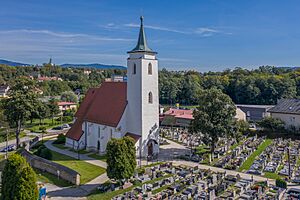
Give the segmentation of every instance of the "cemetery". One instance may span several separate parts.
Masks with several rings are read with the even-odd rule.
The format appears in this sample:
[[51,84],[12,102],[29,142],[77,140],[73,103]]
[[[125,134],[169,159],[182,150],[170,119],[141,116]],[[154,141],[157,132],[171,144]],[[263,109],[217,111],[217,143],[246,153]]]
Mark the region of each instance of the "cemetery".
[[193,149],[192,153],[179,158],[183,159],[217,167],[232,170],[237,170],[251,174],[260,175],[271,179],[275,179],[279,178],[284,179],[289,179],[295,183],[300,183],[300,159],[299,154],[300,140],[282,139],[284,138],[268,139],[266,137],[248,136],[243,136],[238,143],[235,140],[226,138],[220,138],[217,144],[212,157],[210,152],[210,148],[202,142],[201,135],[196,137],[189,134],[186,129],[178,128],[170,129],[172,128],[163,128],[161,133],[162,137],[162,141],[166,142],[165,138],[171,140]]
[[202,200],[225,199],[276,199],[282,196],[284,189],[279,188],[266,182],[257,182],[252,179],[244,179],[237,175],[235,176],[224,173],[219,173],[208,170],[202,170],[197,167],[175,166],[171,163],[163,163],[149,167],[146,167],[141,173],[137,173],[129,180],[124,180],[120,183],[116,182],[108,182],[99,186],[97,193],[103,196],[97,196],[98,198],[105,199],[123,200],[130,199],[150,199],[154,200],[167,199],[198,199]]

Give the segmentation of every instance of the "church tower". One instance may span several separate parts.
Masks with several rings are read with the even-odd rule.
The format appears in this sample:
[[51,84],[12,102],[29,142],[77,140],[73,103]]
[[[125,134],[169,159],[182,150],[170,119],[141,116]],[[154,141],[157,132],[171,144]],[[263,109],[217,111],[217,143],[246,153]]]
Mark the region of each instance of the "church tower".
[[139,36],[137,44],[135,48],[128,52],[129,56],[127,60],[127,100],[128,102],[126,110],[127,116],[127,132],[140,136],[137,146],[137,156],[145,157],[157,154],[159,150],[159,143],[158,139],[159,135],[159,108],[158,85],[158,62],[156,58],[157,53],[148,47],[143,24],[143,16],[140,17],[141,22]]

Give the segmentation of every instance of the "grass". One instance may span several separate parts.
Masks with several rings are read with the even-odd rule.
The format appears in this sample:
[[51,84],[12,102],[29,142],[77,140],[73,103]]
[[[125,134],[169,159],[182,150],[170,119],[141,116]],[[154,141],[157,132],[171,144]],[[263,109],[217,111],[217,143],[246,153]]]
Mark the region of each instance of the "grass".
[[97,153],[93,153],[95,154],[88,155],[88,156],[97,160],[100,160],[106,162],[107,158],[107,156],[105,155],[100,155]]
[[49,183],[55,185],[59,187],[66,187],[74,185],[62,179],[58,179],[58,177],[49,173],[45,172],[40,171],[42,170],[34,169],[35,173],[36,171],[38,181],[45,183]]
[[60,118],[55,118],[52,124],[52,119],[50,118],[46,118],[48,119],[44,119],[42,123],[40,125],[40,121],[38,119],[34,119],[31,124],[30,121],[27,121],[25,128],[30,130],[32,132],[40,133],[42,132],[42,128],[48,129],[64,124],[73,122],[71,121],[73,120],[69,121],[60,121]]
[[60,164],[70,168],[78,172],[81,176],[81,184],[84,184],[92,180],[97,177],[106,172],[107,171],[103,168],[86,162],[82,160],[77,160],[74,158],[62,154],[56,153],[58,152],[51,151],[52,153],[52,161]]
[[123,194],[132,190],[136,187],[140,187],[144,184],[151,184],[155,182],[171,176],[173,175],[168,175],[166,176],[161,177],[148,181],[147,181],[143,183],[139,183],[134,185],[130,187],[125,189],[121,189],[116,191],[101,193],[97,190],[96,190],[93,192],[88,196],[88,200],[100,200],[98,199],[105,200],[110,200],[114,197]]
[[242,140],[237,143],[236,143],[230,147],[230,150],[232,150],[241,145],[245,142],[246,139]]
[[254,151],[246,160],[239,169],[240,172],[244,170],[249,170],[251,166],[255,160],[257,156],[258,156],[272,143],[272,139],[266,139],[265,141],[258,146],[257,150]]
[[264,176],[265,178],[274,179],[282,179],[283,177],[283,176],[276,174],[278,173],[270,172],[265,172]]
[[69,148],[63,145],[65,144],[56,144],[52,143],[52,145],[60,149],[61,149],[65,150]]
[[79,152],[79,154],[86,154],[91,152],[84,150],[86,149],[82,149],[78,151],[78,150],[70,148],[69,150],[73,152],[78,153]]
[[[0,131],[0,142],[5,142],[6,140],[6,131]],[[12,140],[15,139],[15,132],[11,132],[14,130],[10,130],[8,136],[8,140]],[[19,137],[20,138],[25,137],[26,135],[26,133],[22,132],[20,132]]]

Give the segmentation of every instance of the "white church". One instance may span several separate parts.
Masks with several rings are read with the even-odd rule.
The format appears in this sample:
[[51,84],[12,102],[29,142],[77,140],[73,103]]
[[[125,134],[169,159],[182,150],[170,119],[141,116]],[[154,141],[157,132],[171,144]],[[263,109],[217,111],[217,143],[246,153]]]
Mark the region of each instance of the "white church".
[[136,141],[137,157],[143,157],[152,156],[158,154],[159,150],[159,108],[158,85],[158,60],[155,58],[157,53],[148,47],[143,25],[143,17],[141,17],[141,22],[139,36],[137,44],[135,48],[128,52],[129,56],[127,60],[127,82],[116,82],[112,81],[102,83],[99,88],[93,88],[89,89],[84,99],[75,115],[75,122],[66,135],[66,146],[76,149],[83,149],[100,152],[98,154],[105,154],[108,141],[114,138],[121,138],[125,136],[130,136]]

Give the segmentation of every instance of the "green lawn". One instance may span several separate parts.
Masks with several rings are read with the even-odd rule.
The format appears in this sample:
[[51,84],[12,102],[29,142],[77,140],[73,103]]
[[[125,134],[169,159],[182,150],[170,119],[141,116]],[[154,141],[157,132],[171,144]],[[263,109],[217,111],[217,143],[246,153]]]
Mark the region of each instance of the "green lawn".
[[48,129],[64,124],[73,122],[71,121],[73,120],[69,121],[61,121],[59,120],[61,119],[56,117],[53,121],[53,124],[51,118],[44,119],[40,125],[40,120],[36,119],[33,120],[32,123],[29,121],[26,122],[25,127],[25,128],[31,130],[29,131],[34,132],[41,133],[42,132],[42,128]]
[[276,173],[269,172],[265,172],[264,176],[265,178],[274,179],[281,179],[284,177],[280,175],[279,175]]
[[248,170],[249,170],[251,166],[255,160],[255,158],[261,154],[272,142],[272,140],[270,139],[266,139],[265,141],[258,146],[257,150],[254,151],[247,159],[242,165],[239,169],[239,171]]
[[[0,142],[5,142],[6,140],[6,131],[1,131],[0,129]],[[15,139],[15,133],[13,129],[11,129],[8,134],[8,140],[12,140]],[[26,135],[26,133],[22,132],[20,132],[19,138],[25,137]]]
[[[79,150],[80,155],[81,154],[86,154],[91,152],[84,150],[86,149],[83,149]],[[78,153],[78,151],[74,149],[70,148],[69,150],[73,152]]]
[[53,154],[52,161],[53,161],[60,164],[70,168],[78,172],[81,176],[81,184],[84,184],[92,180],[102,174],[106,172],[107,171],[103,168],[86,162],[82,160],[77,160],[71,157],[52,151],[52,156]]
[[89,157],[99,160],[106,162],[107,158],[107,156],[105,155],[100,155],[97,153],[93,153],[95,154],[88,155]]
[[63,145],[65,144],[56,144],[52,143],[52,145],[60,149],[66,150],[64,149],[70,149],[67,147]]
[[236,143],[230,147],[230,150],[232,150],[241,145],[245,142],[245,138],[244,140],[242,140],[238,143]]
[[34,169],[35,173],[36,171],[38,181],[42,182],[43,183],[48,183],[61,187],[66,187],[74,185],[62,179],[58,179],[58,177],[49,173],[45,172],[43,172],[40,170]]

